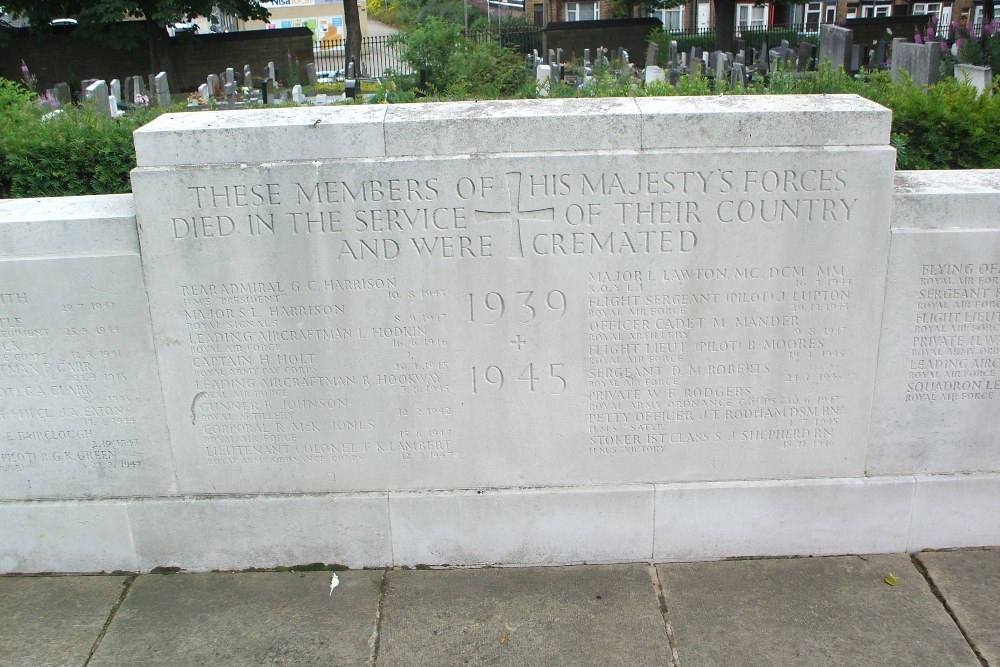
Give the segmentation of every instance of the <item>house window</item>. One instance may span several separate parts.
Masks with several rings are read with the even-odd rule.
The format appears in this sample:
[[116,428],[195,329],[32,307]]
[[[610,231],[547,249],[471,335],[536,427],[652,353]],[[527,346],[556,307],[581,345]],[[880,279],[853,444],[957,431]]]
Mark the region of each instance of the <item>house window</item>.
[[598,20],[600,17],[599,6],[599,2],[568,2],[565,6],[565,21],[575,21]]
[[915,3],[913,6],[913,15],[919,15],[924,14],[936,16],[938,19],[938,30],[939,34],[943,34],[950,24],[951,18],[951,6],[939,2],[937,3]]
[[836,23],[837,15],[837,9],[836,4],[832,6],[827,6],[825,10],[825,17],[824,22],[830,24]]
[[737,4],[737,26],[741,28],[746,27],[762,28],[766,26],[767,18],[769,9],[767,5],[741,4]]
[[683,29],[683,17],[684,7],[673,7],[675,8],[654,10],[650,14],[650,16],[660,19],[663,25],[663,30],[668,31],[675,31]]
[[885,4],[883,5],[864,5],[861,7],[862,13],[862,18],[881,17],[887,17],[891,16],[891,5]]
[[821,15],[821,2],[812,2],[805,6],[804,29],[809,32],[815,32],[819,30],[820,19]]

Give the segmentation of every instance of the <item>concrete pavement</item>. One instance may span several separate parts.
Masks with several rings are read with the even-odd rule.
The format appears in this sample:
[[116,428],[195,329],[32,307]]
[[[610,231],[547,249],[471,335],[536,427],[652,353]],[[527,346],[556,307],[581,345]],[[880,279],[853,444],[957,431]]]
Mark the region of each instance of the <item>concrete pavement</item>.
[[532,665],[714,666],[725,665],[899,665],[1000,666],[1000,549],[869,556],[740,560],[709,563],[604,565],[544,568],[338,571],[320,570],[229,573],[0,577],[0,667],[85,666],[265,666],[354,665],[367,666]]

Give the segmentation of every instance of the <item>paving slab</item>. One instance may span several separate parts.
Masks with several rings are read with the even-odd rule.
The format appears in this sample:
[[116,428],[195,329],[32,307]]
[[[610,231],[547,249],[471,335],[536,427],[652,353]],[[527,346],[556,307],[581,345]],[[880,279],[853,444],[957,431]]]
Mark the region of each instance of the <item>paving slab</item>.
[[1000,665],[1000,549],[971,551],[927,552],[917,555],[974,646],[990,665]]
[[390,571],[383,608],[378,667],[440,667],[444,665],[621,665],[630,667],[669,665],[670,650],[648,565],[615,565],[537,568],[428,571]]
[[350,571],[337,573],[341,584],[330,592],[330,571],[296,573],[284,572],[143,575],[136,580],[88,667],[128,666],[159,667],[211,667],[365,665],[370,655],[369,641],[374,629],[382,571]]
[[[907,555],[757,560],[657,565],[663,585],[669,618],[675,634],[680,661],[683,667],[752,665],[756,667],[807,667],[861,665],[868,667],[928,665],[980,667],[979,661]],[[899,583],[891,587],[884,580],[890,572]]]
[[87,576],[53,577],[0,577],[0,667],[74,667],[84,665],[94,644],[123,590],[126,577],[112,576]]

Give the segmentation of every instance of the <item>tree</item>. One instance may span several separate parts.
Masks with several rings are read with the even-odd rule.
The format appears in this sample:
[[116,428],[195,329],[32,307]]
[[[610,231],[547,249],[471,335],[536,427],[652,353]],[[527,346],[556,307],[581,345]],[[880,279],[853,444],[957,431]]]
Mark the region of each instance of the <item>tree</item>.
[[[54,18],[75,18],[78,22],[75,34],[93,39],[114,48],[125,49],[136,48],[145,40],[148,44],[151,64],[155,71],[173,72],[167,26],[200,16],[210,16],[214,8],[243,20],[267,20],[270,14],[261,4],[260,0],[3,0],[6,10],[11,16],[27,18],[34,32],[45,32]],[[143,21],[145,38],[122,21],[128,17]]]
[[358,4],[356,0],[343,0],[345,32],[346,41],[345,46],[345,77],[347,73],[348,64],[353,57],[356,64],[355,76],[359,78],[362,76],[361,67],[361,34]]

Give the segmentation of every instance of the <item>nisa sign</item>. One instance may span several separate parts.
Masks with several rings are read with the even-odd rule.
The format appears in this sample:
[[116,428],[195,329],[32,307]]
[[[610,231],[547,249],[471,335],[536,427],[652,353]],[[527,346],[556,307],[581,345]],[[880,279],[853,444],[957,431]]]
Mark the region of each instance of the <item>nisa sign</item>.
[[268,9],[275,9],[305,6],[312,6],[316,4],[314,0],[272,0],[260,2],[261,6]]

